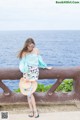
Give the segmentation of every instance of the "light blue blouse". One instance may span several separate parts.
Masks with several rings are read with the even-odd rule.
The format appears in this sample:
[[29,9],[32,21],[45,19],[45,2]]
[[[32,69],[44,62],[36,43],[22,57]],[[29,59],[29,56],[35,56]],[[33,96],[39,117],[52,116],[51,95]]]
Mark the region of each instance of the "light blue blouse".
[[40,68],[46,68],[47,66],[47,65],[43,60],[41,56],[42,55],[38,55],[31,53],[27,55],[26,55],[21,59],[19,64],[19,68],[22,73],[24,73],[28,72],[28,65],[31,66],[36,66]]

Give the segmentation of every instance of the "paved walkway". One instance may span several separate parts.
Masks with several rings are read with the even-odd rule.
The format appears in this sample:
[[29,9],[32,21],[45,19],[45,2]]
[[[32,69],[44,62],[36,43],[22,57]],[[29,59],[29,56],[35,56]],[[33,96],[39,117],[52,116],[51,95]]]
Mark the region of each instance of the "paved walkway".
[[[35,118],[33,117],[33,118],[29,118],[28,115],[26,113],[9,113],[9,117],[8,120],[36,120],[37,119],[37,120],[80,120],[80,111],[71,111],[71,112],[52,112],[52,113],[40,113],[40,117],[39,118]],[[5,120],[5,119],[0,119],[0,120]],[[7,120],[7,119],[6,120]]]

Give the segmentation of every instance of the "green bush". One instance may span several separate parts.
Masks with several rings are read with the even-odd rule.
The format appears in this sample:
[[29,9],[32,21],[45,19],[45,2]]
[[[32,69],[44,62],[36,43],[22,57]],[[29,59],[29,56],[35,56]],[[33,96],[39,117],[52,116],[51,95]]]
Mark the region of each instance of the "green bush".
[[73,90],[73,79],[65,79],[58,87],[56,90],[57,92],[60,91],[65,92],[69,92]]
[[49,85],[45,86],[44,84],[38,84],[38,86],[36,92],[45,92],[49,90],[52,86],[53,85]]
[[20,88],[16,89],[15,88],[14,92],[20,92]]
[[[56,92],[60,91],[65,92],[69,92],[73,90],[73,80],[71,79],[65,79],[58,87],[56,90]],[[52,86],[52,85],[45,86],[44,84],[38,84],[38,88],[37,86],[36,92],[45,92],[49,90]],[[16,92],[20,92],[20,91],[19,87],[17,90],[13,90]]]

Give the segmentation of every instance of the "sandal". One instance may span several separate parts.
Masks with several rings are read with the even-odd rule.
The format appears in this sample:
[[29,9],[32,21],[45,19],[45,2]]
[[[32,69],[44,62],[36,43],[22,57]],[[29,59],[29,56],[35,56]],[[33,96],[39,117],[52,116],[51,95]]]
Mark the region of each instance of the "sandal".
[[39,113],[38,110],[34,112],[35,119],[36,118],[40,117],[39,116]]
[[30,111],[30,114],[27,116],[32,117],[34,116],[34,111]]

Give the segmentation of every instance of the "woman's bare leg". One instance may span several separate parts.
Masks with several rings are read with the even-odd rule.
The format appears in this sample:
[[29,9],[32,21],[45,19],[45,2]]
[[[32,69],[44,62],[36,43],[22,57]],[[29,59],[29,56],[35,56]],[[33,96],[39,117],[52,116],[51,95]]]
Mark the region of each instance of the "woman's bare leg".
[[33,111],[33,105],[32,107],[31,97],[26,97],[28,98],[28,102],[30,110]]
[[31,111],[34,111],[34,115],[35,117],[39,117],[38,111],[37,110],[35,98],[33,94],[32,94],[28,96],[28,103]]
[[34,111],[36,111],[37,110],[36,105],[35,99],[32,93],[31,96],[31,100]]
[[37,117],[39,117],[39,114],[37,110],[35,99],[34,95],[32,93],[31,98],[31,100],[34,112],[34,116]]
[[32,101],[31,100],[31,96],[29,96],[27,97],[29,106],[31,112],[30,112],[29,116],[33,116],[34,115],[33,110]]

